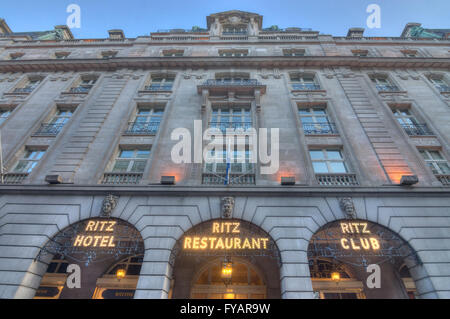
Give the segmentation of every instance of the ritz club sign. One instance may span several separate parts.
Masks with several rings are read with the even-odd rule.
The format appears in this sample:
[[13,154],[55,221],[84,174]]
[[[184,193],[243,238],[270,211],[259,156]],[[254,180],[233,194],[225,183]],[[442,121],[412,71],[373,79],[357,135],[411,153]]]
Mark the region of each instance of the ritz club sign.
[[374,237],[370,229],[368,229],[368,222],[340,222],[340,229],[342,236],[340,240],[341,247],[345,250],[350,250],[359,251],[363,250],[367,251],[371,250],[376,251],[380,249],[380,243],[378,238]]
[[221,222],[212,222],[210,230],[207,234],[198,236],[192,235],[186,235],[183,240],[183,249],[186,250],[198,251],[215,250],[267,250],[269,239],[268,237],[253,236],[253,234],[246,236],[241,233],[241,223],[237,221],[229,221],[225,222],[219,221]]

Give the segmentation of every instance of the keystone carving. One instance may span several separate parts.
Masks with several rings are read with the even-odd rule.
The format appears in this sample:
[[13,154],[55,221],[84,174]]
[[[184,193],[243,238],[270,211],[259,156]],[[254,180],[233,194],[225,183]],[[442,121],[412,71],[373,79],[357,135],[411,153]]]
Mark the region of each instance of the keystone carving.
[[112,212],[116,206],[118,201],[119,197],[111,194],[108,194],[104,199],[102,203],[101,216],[104,217],[110,217]]
[[345,215],[348,219],[356,219],[356,210],[352,198],[348,197],[344,198],[340,198],[339,200],[340,206]]
[[235,201],[233,197],[225,197],[223,198],[222,199],[222,218],[224,218],[228,219],[232,218],[233,214]]

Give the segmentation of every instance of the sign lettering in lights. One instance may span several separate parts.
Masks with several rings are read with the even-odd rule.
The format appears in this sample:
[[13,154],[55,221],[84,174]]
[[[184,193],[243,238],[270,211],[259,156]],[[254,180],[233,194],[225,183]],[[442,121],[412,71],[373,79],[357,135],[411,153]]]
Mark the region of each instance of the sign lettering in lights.
[[78,234],[75,239],[73,243],[73,247],[99,247],[103,248],[111,247],[115,247],[114,238],[113,234],[117,222],[109,220],[93,220],[88,222],[84,230],[85,234]]
[[341,233],[344,235],[349,234],[357,237],[350,238],[344,237],[340,239],[340,243],[342,248],[346,250],[353,250],[357,251],[362,250],[376,250],[380,249],[380,245],[379,240],[371,235],[371,230],[367,229],[368,223],[360,222],[341,222],[340,225]]
[[186,250],[243,250],[268,249],[269,238],[265,237],[241,237],[240,222],[213,222],[212,224],[211,235],[207,236],[184,236],[183,247]]

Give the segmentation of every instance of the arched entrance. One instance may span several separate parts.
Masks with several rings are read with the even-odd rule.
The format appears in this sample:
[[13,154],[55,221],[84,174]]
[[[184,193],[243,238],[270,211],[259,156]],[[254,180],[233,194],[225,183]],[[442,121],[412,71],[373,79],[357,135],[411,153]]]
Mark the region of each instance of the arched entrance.
[[[64,229],[46,243],[39,253],[37,259],[48,263],[48,268],[35,295],[35,299],[74,299],[78,298],[87,299],[91,298],[114,299],[133,298],[143,259],[144,245],[141,235],[134,226],[122,220],[113,218],[93,218],[81,221]],[[67,272],[71,264],[79,267],[79,277],[80,287],[70,288],[66,285],[68,277],[73,271]]]
[[172,253],[173,279],[169,297],[176,298],[211,299],[251,299],[280,298],[280,260],[278,248],[275,243],[268,234],[258,227],[246,221],[230,219],[219,219],[205,222],[194,227],[183,235],[175,246]]
[[[327,224],[321,228],[312,237],[308,249],[308,257],[313,289],[317,298],[326,299],[347,299],[380,298],[393,299],[414,298],[416,289],[414,282],[411,277],[408,268],[420,264],[420,260],[408,243],[393,232],[382,226],[368,221],[351,219],[335,221]],[[374,273],[373,268],[367,269],[368,265],[376,265],[375,268],[379,269],[379,286],[373,286],[374,277],[368,277]]]

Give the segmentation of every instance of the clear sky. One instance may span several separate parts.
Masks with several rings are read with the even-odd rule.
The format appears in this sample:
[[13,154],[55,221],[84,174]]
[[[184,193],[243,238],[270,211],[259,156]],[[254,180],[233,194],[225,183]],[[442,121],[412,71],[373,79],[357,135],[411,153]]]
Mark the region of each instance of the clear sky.
[[[281,28],[292,27],[311,28],[324,34],[339,36],[345,36],[349,27],[365,27],[365,36],[399,36],[407,22],[419,22],[426,28],[450,28],[450,0],[269,0],[144,0],[0,0],[0,17],[4,18],[14,32],[52,30],[55,25],[65,24],[70,13],[65,12],[69,4],[78,4],[81,9],[81,28],[71,29],[76,38],[106,38],[108,29],[123,29],[127,37],[146,35],[159,29],[169,29],[178,28],[189,29],[194,25],[206,28],[206,16],[210,14],[234,9],[252,12],[263,15],[263,27],[277,25]],[[381,11],[381,28],[368,29],[365,22],[370,14],[365,12],[369,4],[379,4]]]

